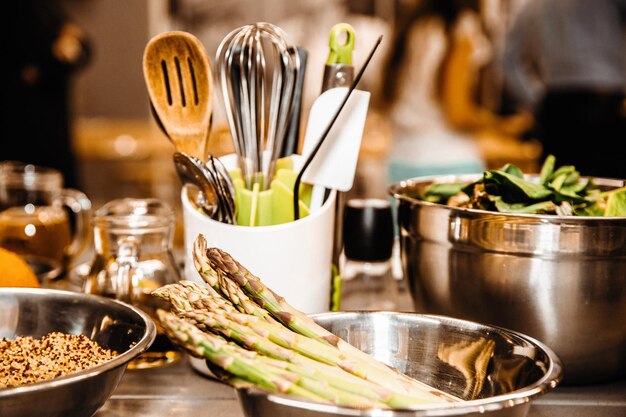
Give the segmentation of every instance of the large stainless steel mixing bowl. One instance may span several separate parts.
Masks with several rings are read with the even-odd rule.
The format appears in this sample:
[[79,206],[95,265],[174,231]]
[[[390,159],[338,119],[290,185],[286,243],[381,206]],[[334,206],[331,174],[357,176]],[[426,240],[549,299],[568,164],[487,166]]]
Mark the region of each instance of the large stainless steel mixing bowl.
[[[407,313],[377,312],[319,313],[312,316],[321,325],[348,342],[404,373],[468,401],[427,406],[414,410],[360,410],[305,401],[254,390],[237,390],[240,403],[247,417],[321,417],[342,416],[383,417],[470,416],[497,417],[523,417],[527,415],[532,400],[554,388],[560,380],[562,371],[560,361],[552,351],[543,344],[524,335],[499,328],[451,318]],[[485,351],[488,361],[481,360]]]
[[82,334],[96,341],[103,347],[114,350],[119,354],[113,359],[92,368],[47,381],[11,388],[0,388],[0,417],[23,417],[27,416],[48,417],[87,417],[93,415],[110,396],[118,384],[129,362],[149,347],[156,335],[156,326],[149,316],[134,307],[114,300],[86,294],[64,291],[45,289],[0,288],[0,337],[12,339],[18,336],[40,337],[54,331],[72,334]]
[[[618,378],[626,374],[626,217],[567,217],[547,215],[519,215],[458,208],[421,201],[406,195],[422,190],[432,182],[473,181],[478,175],[417,178],[392,185],[389,190],[398,203],[397,222],[399,227],[402,263],[417,311],[447,315],[505,327],[535,337],[554,349],[564,363],[565,384],[589,384]],[[625,181],[594,178],[597,184],[608,187],[621,187]]]

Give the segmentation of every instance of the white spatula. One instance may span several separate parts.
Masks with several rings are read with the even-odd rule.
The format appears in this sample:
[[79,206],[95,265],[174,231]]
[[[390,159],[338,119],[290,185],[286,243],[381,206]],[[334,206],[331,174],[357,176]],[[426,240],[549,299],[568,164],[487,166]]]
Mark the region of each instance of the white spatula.
[[[349,191],[353,186],[359,151],[369,104],[370,92],[354,90],[342,111],[302,177],[304,182],[320,186],[315,188],[311,204],[311,212],[322,206],[325,188],[342,191]],[[315,101],[310,112],[303,144],[302,154],[304,158],[308,158],[348,92],[348,88],[342,87],[328,90],[320,95]]]
[[[335,107],[330,107],[330,113],[329,122],[321,125],[322,132],[318,139],[311,145],[312,147],[308,154],[297,178],[294,189],[294,220],[299,220],[299,211],[298,188],[303,177],[308,174],[308,169],[317,158],[320,150],[334,127],[334,123],[342,116],[342,111],[350,100],[352,95],[371,59],[382,40],[382,36],[380,36],[368,56],[349,89],[343,91],[339,105]],[[353,185],[355,162],[351,175],[351,180],[345,181],[340,180],[342,174],[346,175],[349,171],[342,172],[340,168],[341,164],[332,165],[336,170],[329,173],[327,170],[323,178],[330,181],[330,188],[337,189],[335,186],[350,183],[348,189]],[[360,141],[361,135],[359,135],[356,150],[356,158],[358,158],[358,150],[360,146]],[[364,101],[362,100],[355,100],[355,110],[361,108],[357,104]],[[367,110],[367,105],[363,114],[363,123]],[[333,156],[333,160],[337,161],[340,156]],[[369,104],[369,93],[367,93],[367,104]],[[339,131],[344,130],[340,126]],[[311,134],[310,138],[314,138],[313,134]],[[324,163],[323,166],[331,166]],[[322,203],[316,203],[319,207]],[[328,94],[332,91],[328,89]],[[306,132],[305,137],[309,134]],[[309,122],[308,126],[312,126]],[[330,149],[334,149],[331,145]]]

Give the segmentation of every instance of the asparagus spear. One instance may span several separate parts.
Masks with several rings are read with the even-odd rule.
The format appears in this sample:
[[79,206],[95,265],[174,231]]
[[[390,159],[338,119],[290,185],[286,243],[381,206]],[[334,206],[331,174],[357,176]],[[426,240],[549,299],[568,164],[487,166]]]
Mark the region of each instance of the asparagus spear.
[[192,256],[194,267],[199,273],[205,282],[218,291],[219,291],[219,286],[217,283],[217,273],[212,268],[208,260],[205,256],[201,256],[206,252],[207,246],[207,242],[203,235],[200,234],[194,241],[192,252]]
[[[205,299],[211,297],[215,302],[219,304],[220,308],[234,311],[235,307],[226,299],[220,296],[213,288],[190,281],[184,280],[178,281],[180,282],[165,285],[154,290],[151,294],[171,303],[176,310],[181,311],[191,310],[205,307]],[[185,296],[178,296],[172,297],[171,294],[185,294]]]
[[355,408],[364,409],[384,406],[384,405],[360,396],[335,389],[325,382],[296,374],[285,369],[285,363],[258,355],[251,355],[249,351],[227,343],[221,339],[211,334],[203,332],[192,324],[165,311],[159,309],[158,317],[169,338],[189,352],[197,356],[203,357],[236,377],[253,383],[260,387],[272,392],[285,393],[310,400],[324,401]]
[[200,276],[205,282],[217,292],[229,300],[240,312],[250,314],[256,315],[270,321],[274,321],[267,310],[259,307],[242,291],[237,287],[224,285],[224,279],[223,274],[212,267],[205,254],[207,249],[206,239],[200,234],[194,242],[193,255],[194,265]]
[[[210,270],[216,271],[218,276],[227,278],[238,285],[259,307],[268,311],[273,317],[298,334],[330,344],[348,355],[351,360],[363,364],[379,374],[387,375],[386,382],[412,396],[430,396],[444,399],[448,401],[454,401],[458,399],[400,373],[349,344],[320,326],[307,316],[290,305],[285,300],[263,284],[261,280],[250,272],[227,253],[217,248],[208,248],[202,253],[194,252],[194,257],[207,258],[197,262],[201,264],[208,265]],[[200,234],[195,241],[205,241],[204,237]],[[201,244],[197,248],[203,248],[206,246]]]
[[432,399],[416,398],[390,391],[378,385],[355,376],[338,367],[329,365],[316,361],[289,349],[284,348],[268,339],[251,332],[249,328],[232,321],[223,315],[204,310],[193,310],[181,313],[180,316],[188,319],[200,329],[212,330],[220,333],[227,338],[269,357],[288,362],[286,369],[303,376],[326,381],[332,387],[368,398],[395,408],[404,408],[433,402]]
[[215,376],[220,380],[237,389],[249,389],[255,387],[254,383],[253,383],[248,380],[241,378],[230,373],[208,360],[204,360],[207,366],[213,374]]
[[[218,313],[241,325],[247,326],[257,334],[269,339],[280,346],[297,351],[304,355],[329,364],[339,364],[345,369],[353,369],[353,364],[347,360],[343,354],[331,346],[314,339],[307,338],[296,333],[276,322],[268,322],[257,316],[237,312],[236,310],[221,308],[218,297],[206,297],[196,301],[202,304],[201,308]],[[183,312],[193,310],[192,303],[187,300],[188,292],[179,286],[169,284],[167,297],[178,310]],[[164,290],[158,293],[163,294]]]
[[[201,277],[207,284],[226,297],[243,312],[264,317],[270,314],[285,325],[300,334],[330,343],[332,345],[337,345],[339,338],[317,325],[305,315],[297,311],[287,304],[287,310],[292,309],[296,314],[292,314],[282,309],[279,305],[278,299],[284,301],[281,297],[275,294],[268,288],[261,284],[260,279],[256,277],[226,253],[214,248],[208,249],[204,236],[200,234],[194,242],[193,254],[194,264]],[[246,291],[245,285],[249,283],[248,278],[252,281],[249,286],[256,285],[265,293],[269,293],[269,301],[274,301],[271,305],[267,305],[263,298],[255,297],[256,291]],[[317,327],[316,332],[312,332],[308,329]],[[310,323],[301,324],[302,318]],[[230,284],[232,278],[237,285]],[[252,300],[247,296],[252,293]],[[213,253],[213,258],[208,254]],[[243,278],[238,280],[239,275]]]
[[182,280],[177,283],[165,285],[153,291],[151,294],[171,303],[174,308],[178,311],[185,311],[199,309],[219,310],[223,309],[229,312],[243,311],[259,317],[271,322],[278,323],[269,314],[268,312],[260,308],[245,296],[238,287],[224,283],[221,285],[233,287],[232,290],[241,293],[238,303],[246,306],[236,310],[234,305],[211,288],[191,281]]
[[[394,374],[390,375],[388,367],[383,371],[372,367],[360,360],[349,358],[335,347],[315,339],[308,338],[294,332],[278,323],[268,322],[257,316],[239,313],[233,309],[221,309],[219,302],[212,297],[202,298],[202,308],[207,309],[206,314],[195,313],[183,315],[193,318],[198,326],[202,328],[211,328],[236,341],[269,356],[276,357],[285,360],[293,359],[290,351],[295,351],[301,356],[309,358],[314,362],[320,362],[338,367],[348,373],[372,383],[383,385],[389,393],[395,394],[388,398],[379,398],[383,401],[390,401],[389,406],[402,407],[418,404],[437,402],[441,402],[441,398],[435,397],[427,390],[420,390],[408,395],[403,384],[399,384]],[[168,297],[174,305],[187,306],[189,302],[182,300],[189,295],[185,288],[170,284]],[[183,314],[190,309],[182,309]],[[256,338],[257,334],[262,339]],[[276,349],[281,347],[285,350]]]

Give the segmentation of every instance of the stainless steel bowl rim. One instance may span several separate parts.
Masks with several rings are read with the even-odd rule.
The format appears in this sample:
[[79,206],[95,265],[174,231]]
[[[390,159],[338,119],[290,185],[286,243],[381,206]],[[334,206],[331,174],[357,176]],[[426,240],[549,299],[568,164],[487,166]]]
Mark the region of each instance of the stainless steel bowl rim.
[[[470,182],[481,178],[483,174],[474,173],[476,174],[444,175],[426,176],[410,178],[390,185],[387,192],[393,197],[398,200],[413,204],[417,204],[429,207],[447,208],[452,212],[482,215],[494,215],[515,218],[521,218],[536,219],[552,223],[566,223],[576,224],[594,222],[622,222],[626,221],[626,216],[613,216],[609,217],[595,216],[566,216],[547,214],[510,213],[469,208],[455,207],[444,204],[429,202],[402,194],[402,190],[417,184],[430,183],[455,182]],[[626,185],[626,180],[598,177],[587,177],[602,184],[617,187],[622,187]],[[527,178],[533,178],[538,177],[535,175],[526,175]]]
[[88,379],[95,375],[103,373],[129,362],[137,356],[144,352],[152,343],[156,336],[156,326],[151,318],[144,312],[128,303],[100,296],[69,291],[50,289],[28,288],[0,288],[0,293],[18,293],[47,294],[63,296],[73,298],[91,298],[100,302],[113,303],[117,304],[131,311],[141,318],[145,326],[146,330],[142,338],[125,352],[102,364],[80,371],[48,380],[11,388],[0,388],[0,398],[19,395],[28,393],[32,391],[41,391],[54,388]]
[[367,409],[363,410],[312,401],[296,399],[287,395],[270,393],[254,387],[248,388],[239,388],[238,391],[245,391],[250,395],[257,395],[266,396],[269,401],[297,408],[346,416],[371,416],[392,417],[405,412],[413,417],[427,417],[461,415],[500,410],[529,402],[532,398],[543,394],[557,386],[561,381],[563,374],[563,370],[561,362],[557,355],[547,346],[541,342],[524,334],[497,326],[480,324],[476,322],[440,315],[409,313],[386,311],[351,311],[349,312],[335,312],[319,313],[310,315],[312,319],[333,316],[360,314],[373,314],[418,316],[427,319],[439,320],[481,328],[498,330],[520,338],[537,346],[550,358],[550,367],[538,381],[522,389],[505,394],[482,399],[464,401],[452,404],[437,404],[423,405],[415,408],[397,409]]

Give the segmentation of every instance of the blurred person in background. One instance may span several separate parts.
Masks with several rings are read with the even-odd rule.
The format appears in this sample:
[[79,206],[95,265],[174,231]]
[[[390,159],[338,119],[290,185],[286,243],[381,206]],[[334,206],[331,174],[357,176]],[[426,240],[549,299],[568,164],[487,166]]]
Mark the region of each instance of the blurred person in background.
[[89,48],[83,31],[65,15],[60,2],[56,0],[20,0],[5,2],[2,20],[5,59],[3,64],[7,77],[2,93],[2,149],[0,159],[20,161],[54,168],[61,171],[67,187],[77,187],[76,164],[71,142],[69,97],[71,76],[88,62]]
[[535,113],[536,125],[533,129],[543,148],[543,157],[554,153],[559,165],[574,165],[582,175],[626,178],[626,166],[622,151],[626,138],[626,118],[624,96],[626,89],[626,47],[625,38],[626,0],[527,0],[518,12],[505,41],[503,57],[504,80],[507,89],[520,107]]
[[479,0],[422,0],[414,3],[412,9],[400,13],[407,19],[398,21],[383,76],[380,107],[388,114],[392,125],[393,137],[388,164],[388,181],[394,182],[417,176],[482,172],[487,166],[478,138],[488,133],[492,137],[515,137],[528,128],[532,119],[526,114],[503,117],[479,103],[476,97],[480,70],[493,58],[493,48],[482,24]]
[[385,108],[392,122],[393,138],[388,165],[389,182],[394,182],[417,176],[482,172],[487,166],[478,138],[485,135],[500,137],[516,136],[529,127],[530,120],[527,115],[500,116],[479,103],[476,98],[480,70],[493,58],[493,49],[482,24],[479,1],[457,0],[425,0],[414,3],[413,9],[401,14],[408,18],[398,23],[383,77],[380,107]]

